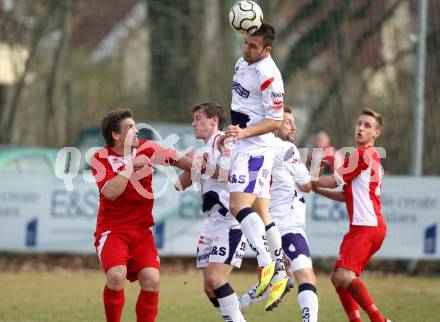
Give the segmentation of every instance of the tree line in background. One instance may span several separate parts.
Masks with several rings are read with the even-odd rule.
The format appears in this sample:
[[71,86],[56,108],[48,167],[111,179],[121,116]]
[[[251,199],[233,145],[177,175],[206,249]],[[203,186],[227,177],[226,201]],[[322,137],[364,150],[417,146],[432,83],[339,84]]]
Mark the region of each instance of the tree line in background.
[[[105,112],[116,107],[131,107],[138,120],[189,122],[191,106],[202,101],[216,101],[228,108],[234,62],[240,56],[241,40],[228,25],[227,12],[235,1],[163,0],[96,0],[91,2],[84,0],[18,0],[13,2],[4,1],[0,13],[0,43],[6,48],[25,48],[26,54],[21,62],[23,71],[17,72],[13,84],[0,84],[0,142],[4,144],[63,146],[72,145],[80,128],[97,125]],[[273,23],[277,31],[273,55],[283,73],[286,91],[286,103],[293,108],[300,127],[299,146],[307,145],[312,134],[320,129],[330,132],[334,146],[349,146],[353,144],[353,120],[364,105],[374,107],[385,116],[386,123],[380,143],[387,151],[385,170],[398,174],[408,173],[412,149],[411,144],[412,111],[414,103],[415,52],[417,25],[417,0],[334,0],[260,1],[266,20]],[[428,19],[424,174],[440,174],[440,153],[436,148],[440,143],[439,75],[440,51],[440,3],[431,0]],[[0,54],[0,65],[6,59]]]

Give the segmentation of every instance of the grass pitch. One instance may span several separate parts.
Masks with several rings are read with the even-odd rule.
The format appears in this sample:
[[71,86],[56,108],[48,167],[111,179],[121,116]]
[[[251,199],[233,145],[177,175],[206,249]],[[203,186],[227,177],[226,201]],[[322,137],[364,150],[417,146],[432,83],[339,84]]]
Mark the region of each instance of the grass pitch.
[[[49,273],[0,273],[0,322],[92,322],[105,321],[102,300],[102,289],[105,281],[103,272],[97,271],[66,272],[57,271]],[[440,321],[440,278],[366,274],[363,278],[370,290],[379,308],[394,321],[401,322]],[[183,273],[163,273],[161,279],[161,289],[158,322],[217,322],[222,321],[205,296],[202,290],[202,279],[199,271],[191,271]],[[250,309],[246,315],[247,322],[280,321],[300,321],[295,289],[286,298],[279,308],[270,313],[264,312],[263,303],[259,303]],[[335,292],[331,286],[328,275],[319,275],[318,280],[318,292],[320,304],[319,321],[324,322],[347,321]],[[138,292],[138,284],[126,283],[126,300],[122,320],[124,322],[135,321],[134,307]],[[239,292],[243,292],[255,282],[256,274],[234,272],[231,281],[232,286]],[[363,320],[368,321],[367,317],[363,314]]]

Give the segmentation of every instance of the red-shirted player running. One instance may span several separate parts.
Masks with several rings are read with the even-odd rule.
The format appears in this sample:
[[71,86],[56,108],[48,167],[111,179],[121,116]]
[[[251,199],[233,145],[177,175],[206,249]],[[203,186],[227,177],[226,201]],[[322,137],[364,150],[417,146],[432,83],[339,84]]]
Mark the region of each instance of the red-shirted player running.
[[[357,149],[351,153],[349,159],[345,161],[343,166],[336,169],[334,175],[322,176],[316,181],[312,182],[314,191],[334,200],[345,202],[350,221],[350,229],[345,235],[340,248],[339,258],[335,264],[335,269],[331,279],[350,322],[361,322],[358,304],[367,313],[371,321],[376,322],[390,321],[383,317],[373,301],[364,283],[358,278],[375,252],[379,251],[386,234],[386,225],[381,212],[380,190],[383,174],[378,153],[374,146],[375,139],[379,136],[383,123],[381,115],[370,109],[364,109],[358,119],[355,128],[355,138]],[[334,188],[343,183],[343,191],[333,191],[322,188]]]
[[95,235],[95,247],[102,266],[106,274],[107,281],[104,290],[104,304],[106,317],[108,322],[119,322],[124,304],[124,282],[126,278],[132,282],[138,280],[141,288],[136,305],[137,322],[154,322],[158,309],[158,298],[160,262],[150,227],[154,225],[152,213],[153,204],[152,177],[152,164],[173,165],[183,169],[191,169],[191,160],[185,157],[178,158],[175,150],[165,148],[151,141],[139,141],[137,137],[138,132],[131,111],[118,109],[107,114],[102,121],[101,128],[107,146],[97,151],[91,161],[91,166],[100,192],[100,202]]

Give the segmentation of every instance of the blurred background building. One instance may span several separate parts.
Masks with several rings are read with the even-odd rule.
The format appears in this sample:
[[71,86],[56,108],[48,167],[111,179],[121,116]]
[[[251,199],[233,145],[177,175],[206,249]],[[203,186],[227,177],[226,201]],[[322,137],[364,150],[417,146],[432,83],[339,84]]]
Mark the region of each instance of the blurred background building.
[[[4,144],[37,145],[60,147],[74,144],[82,127],[97,126],[104,112],[117,107],[131,107],[140,121],[157,121],[189,122],[191,118],[190,108],[197,102],[213,100],[229,106],[233,64],[240,54],[241,38],[228,26],[227,11],[234,1],[162,0],[96,0],[92,1],[54,0],[1,0],[0,5],[0,142]],[[286,88],[286,103],[294,108],[299,128],[299,140],[303,145],[318,128],[328,131],[335,146],[352,145],[352,120],[363,106],[372,106],[384,115],[386,122],[383,135],[379,142],[394,158],[384,161],[387,172],[397,174],[409,174],[411,154],[412,117],[415,97],[416,47],[418,19],[418,0],[361,0],[355,1],[273,0],[261,2],[266,20],[273,23],[278,33],[273,54],[284,76]],[[440,153],[436,147],[440,144],[439,74],[440,52],[440,2],[430,0],[428,14],[426,68],[426,111],[423,166],[423,174],[440,174]]]
[[[86,180],[87,173],[74,178],[74,191],[67,191],[61,180],[47,174],[62,173],[64,165],[54,168],[57,151],[66,145],[79,147],[82,165],[86,164],[84,157],[89,147],[103,145],[98,126],[104,113],[117,107],[130,107],[137,121],[155,125],[159,132],[151,137],[181,149],[195,144],[190,126],[192,105],[205,101],[216,101],[229,108],[231,96],[231,84],[234,62],[240,57],[242,38],[229,27],[228,12],[235,0],[0,0],[0,249],[92,251],[92,235],[96,216],[97,192],[94,183]],[[313,135],[319,130],[327,131],[335,147],[353,146],[353,121],[363,107],[373,107],[385,116],[385,127],[377,144],[386,150],[386,158],[382,161],[387,175],[410,175],[411,161],[415,148],[412,141],[414,116],[419,15],[419,0],[260,0],[266,20],[275,26],[277,35],[272,54],[284,77],[286,93],[285,103],[293,109],[298,129],[297,146],[313,146]],[[426,178],[385,177],[382,201],[391,232],[382,256],[390,258],[439,258],[437,227],[439,222],[440,126],[440,1],[428,1],[424,88],[425,108],[422,171]],[[156,236],[161,253],[193,255],[193,243],[182,235],[198,237],[200,211],[196,193],[178,194],[171,187],[155,205],[157,219]],[[338,238],[346,227],[346,214],[343,206],[313,196],[308,199],[310,214],[311,243],[319,248],[314,254],[335,257]],[[158,190],[170,178],[159,173],[155,183]],[[180,141],[176,144],[172,134],[178,134]]]

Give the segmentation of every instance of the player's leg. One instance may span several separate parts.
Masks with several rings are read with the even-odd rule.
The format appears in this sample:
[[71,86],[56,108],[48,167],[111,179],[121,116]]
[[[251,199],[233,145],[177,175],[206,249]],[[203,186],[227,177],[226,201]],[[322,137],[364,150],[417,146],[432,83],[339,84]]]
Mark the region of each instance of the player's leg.
[[234,321],[240,322],[244,320],[239,308],[239,302],[236,293],[228,282],[229,275],[232,270],[232,266],[220,263],[209,263],[208,267],[203,269],[204,285],[204,290],[210,300],[213,304],[218,303],[218,307],[221,315],[227,321]]
[[[208,237],[209,235],[209,227],[214,225],[209,222],[210,216],[205,219],[204,227],[199,238],[197,248],[196,259],[197,257],[196,265],[198,269],[202,269],[203,276],[205,282],[205,270],[207,270],[209,263],[209,258],[212,251],[213,238]],[[206,286],[204,282],[204,289],[205,293],[210,301],[221,316],[220,306],[217,298],[214,293],[214,288]]]
[[271,263],[272,261],[268,248],[265,231],[265,227],[263,222],[259,215],[252,207],[256,198],[255,194],[242,192],[230,192],[230,201],[229,208],[231,213],[235,216],[241,227],[242,231],[249,243],[251,248],[256,252],[258,264],[259,268],[265,267]]
[[239,305],[237,296],[228,282],[228,279],[233,267],[240,268],[246,245],[245,238],[236,224],[225,223],[222,219],[217,221],[213,219],[209,226],[202,229],[202,235],[199,241],[197,252],[197,267],[203,269],[204,283],[204,290],[210,300],[221,315],[226,321],[245,321],[239,309]]
[[106,276],[107,281],[103,291],[103,295],[106,318],[106,322],[119,322],[121,317],[122,312],[125,300],[124,289],[124,282],[126,277],[127,271],[126,266],[120,265],[111,268],[107,271]]
[[270,199],[268,198],[259,198],[257,197],[253,205],[253,209],[259,214],[265,226],[265,230],[268,246],[271,256],[272,260],[282,263],[283,261],[282,245],[281,236],[277,228],[270,215],[269,209]]
[[[287,260],[290,276],[296,273],[295,279],[299,285],[298,288],[298,302],[303,313],[303,317],[308,315],[308,320],[313,321],[317,321],[318,311],[318,300],[316,292],[316,279],[312,267],[312,262],[309,249],[308,244],[305,238],[304,230],[300,229],[297,231],[283,234],[282,239],[282,248]],[[271,307],[275,307],[286,293],[288,289],[282,294],[280,299],[269,305],[272,293],[270,294],[266,306],[268,311]],[[292,282],[290,287],[294,286]]]
[[297,270],[293,272],[294,277],[298,285],[298,295],[297,300],[301,310],[302,318],[304,322],[318,322],[318,298],[316,288],[316,278],[313,269],[310,267]]
[[[269,284],[275,272],[275,262],[272,262],[271,256],[268,249],[264,224],[260,216],[252,207],[263,186],[269,191],[270,176],[270,172],[273,162],[273,158],[269,158],[265,155],[266,149],[241,149],[238,147],[234,147],[231,163],[230,203],[229,206],[230,211],[241,225],[241,228],[249,243],[252,249],[256,252],[258,264],[260,268],[259,279],[259,285],[257,289],[257,294],[262,294]],[[268,151],[269,156],[271,151]]]
[[[269,212],[270,197],[269,190],[269,185],[265,191],[260,191],[260,197],[257,198],[253,206],[259,213],[265,225],[266,233],[268,244],[272,258],[276,262],[275,273],[270,282],[271,287],[265,307],[267,311],[270,311],[278,305],[286,294],[293,286],[293,281],[287,277],[285,270],[282,253],[282,245],[281,236],[277,228],[273,222]],[[260,293],[256,293],[257,296]]]
[[271,194],[270,193],[270,182],[271,172],[273,165],[273,159],[274,157],[272,149],[265,149],[257,152],[261,153],[261,159],[256,158],[254,159],[259,160],[259,165],[252,174],[253,180],[255,183],[252,191],[256,198],[252,206],[253,209],[257,212],[264,224],[268,246],[272,259],[282,263],[283,258],[282,255],[282,249],[281,236],[271,217],[269,210]]
[[124,287],[124,282],[126,278],[127,274],[127,267],[123,265],[117,265],[119,266],[114,266],[109,269],[106,274],[106,287],[114,291],[118,291],[123,289]]
[[[259,181],[263,182],[261,178],[263,178],[262,171],[270,174],[270,170],[265,170],[266,157],[257,150],[250,148],[244,149],[238,144],[234,148],[231,160],[231,175],[229,209],[232,214],[240,224],[241,228],[251,247],[256,253],[259,267],[264,268],[272,262],[270,254],[268,250],[264,224],[259,214],[252,206],[260,191],[261,187]],[[269,180],[266,175],[265,181]]]
[[135,233],[135,238],[131,246],[131,258],[128,264],[128,279],[133,282],[133,281],[138,280],[140,286],[140,290],[136,304],[136,310],[137,322],[151,322],[155,321],[158,311],[159,291],[160,269],[160,262],[152,233],[150,229],[143,229]]
[[384,239],[386,231],[385,229],[373,227],[357,227],[352,229],[344,237],[343,243],[341,244],[340,257],[336,264],[336,270],[332,278],[333,284],[341,291],[340,287],[343,287],[351,296],[363,309],[368,315],[371,321],[376,322],[380,322],[384,321],[384,317],[378,309],[375,304],[364,283],[358,277],[366,266],[371,257],[380,247]]
[[348,318],[349,322],[360,322],[361,318],[358,304],[356,301],[346,289],[344,286],[343,280],[348,286],[356,276],[355,272],[344,267],[354,267],[354,265],[349,258],[351,258],[354,256],[348,256],[349,252],[348,245],[350,244],[350,240],[354,240],[353,232],[349,231],[345,236],[341,244],[339,254],[339,258],[335,264],[334,271],[331,276],[331,281],[337,293],[341,303]]
[[298,285],[298,295],[297,299],[301,312],[303,321],[317,322],[318,318],[318,300],[316,288],[316,278],[313,269],[311,257],[307,241],[303,229],[298,229],[298,231],[293,231],[282,236],[283,245],[283,249],[287,259],[289,273],[292,274]]
[[119,322],[121,317],[125,300],[124,289],[124,284],[127,274],[128,246],[122,235],[111,233],[108,231],[96,236],[95,244],[96,250],[102,266],[106,274],[106,284],[103,291],[103,298],[106,317],[106,322]]
[[144,268],[138,273],[138,277],[139,284],[141,288],[136,304],[136,310],[137,322],[154,322],[158,312],[159,286],[160,274],[158,269],[153,267],[147,267],[149,268]]
[[264,224],[258,213],[251,207],[256,199],[255,195],[251,193],[235,192],[230,192],[230,212],[235,216],[241,227],[241,229],[246,238],[252,250],[256,253],[259,270],[258,285],[255,293],[259,296],[267,289],[275,273],[276,267],[275,262],[273,262],[268,248]]
[[[346,289],[342,284],[342,280],[349,281],[355,279],[356,275],[353,271],[345,270],[349,272],[345,272],[343,268],[335,267],[336,271],[332,273],[331,277],[331,281],[337,293],[341,303],[348,318],[349,322],[361,322],[361,318],[359,308],[359,306],[357,302]],[[345,277],[340,275],[343,274],[349,275]]]

